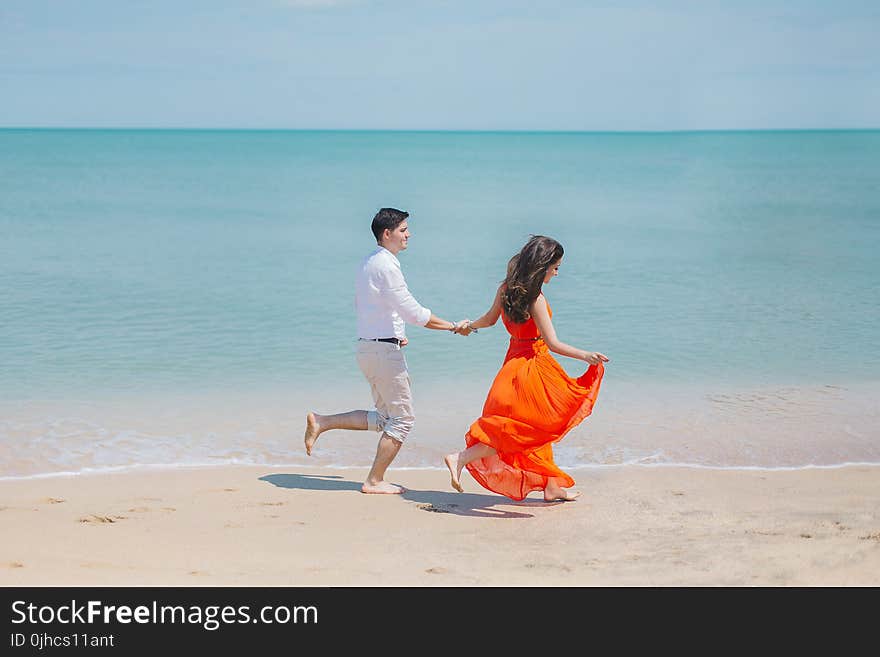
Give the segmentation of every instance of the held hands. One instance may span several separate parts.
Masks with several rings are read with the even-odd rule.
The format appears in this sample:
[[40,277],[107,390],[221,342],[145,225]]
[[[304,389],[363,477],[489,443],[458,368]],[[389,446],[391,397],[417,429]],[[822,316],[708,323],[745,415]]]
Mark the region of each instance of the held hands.
[[453,333],[460,335],[466,336],[473,332],[477,332],[477,329],[471,328],[471,321],[467,319],[455,322],[453,328],[451,329]]

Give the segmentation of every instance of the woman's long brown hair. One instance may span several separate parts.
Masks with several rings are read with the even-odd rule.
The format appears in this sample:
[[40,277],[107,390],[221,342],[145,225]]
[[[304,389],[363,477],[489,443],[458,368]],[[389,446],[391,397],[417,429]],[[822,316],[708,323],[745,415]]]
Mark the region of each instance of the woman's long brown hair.
[[560,243],[549,237],[534,234],[518,253],[511,258],[509,262],[501,296],[503,310],[513,323],[523,323],[531,317],[528,309],[540,293],[544,278],[549,268],[563,257],[564,251]]

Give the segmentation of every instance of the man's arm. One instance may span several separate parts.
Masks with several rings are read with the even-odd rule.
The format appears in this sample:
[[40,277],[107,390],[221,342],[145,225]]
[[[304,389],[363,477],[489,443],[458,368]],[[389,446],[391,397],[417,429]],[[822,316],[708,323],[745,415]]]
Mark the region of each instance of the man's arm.
[[453,331],[458,328],[458,324],[439,317],[432,313],[430,309],[421,306],[409,291],[401,272],[395,268],[385,272],[385,285],[382,289],[381,294],[386,303],[397,312],[405,322],[431,329]]
[[426,328],[432,329],[453,331],[458,327],[458,323],[443,319],[431,313],[430,317],[427,323],[423,325]]

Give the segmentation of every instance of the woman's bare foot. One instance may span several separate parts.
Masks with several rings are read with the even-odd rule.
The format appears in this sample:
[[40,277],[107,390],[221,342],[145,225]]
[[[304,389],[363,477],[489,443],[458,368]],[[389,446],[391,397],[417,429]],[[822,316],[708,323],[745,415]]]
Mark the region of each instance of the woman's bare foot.
[[312,449],[321,431],[320,425],[314,412],[309,412],[307,415],[307,424],[304,437],[305,448],[307,455],[311,455]]
[[565,501],[572,501],[576,499],[581,495],[580,491],[568,491],[562,488],[554,489],[546,488],[544,491],[544,498],[546,502]]
[[459,453],[457,452],[445,456],[444,461],[450,472],[451,478],[451,486],[459,492],[463,492],[463,487],[461,486],[460,479],[461,472],[463,468],[459,461]]
[[406,492],[405,488],[401,486],[382,481],[374,484],[365,481],[361,489],[362,493],[375,494],[400,494]]

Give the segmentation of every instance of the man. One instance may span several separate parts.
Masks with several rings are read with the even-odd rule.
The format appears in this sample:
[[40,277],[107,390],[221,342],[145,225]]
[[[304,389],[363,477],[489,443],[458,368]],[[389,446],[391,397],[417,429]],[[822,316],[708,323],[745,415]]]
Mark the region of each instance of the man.
[[374,411],[356,410],[330,415],[308,412],[304,440],[306,453],[310,455],[319,435],[329,429],[372,430],[381,432],[372,468],[361,488],[363,493],[386,494],[401,494],[405,489],[384,480],[386,470],[397,454],[412,428],[414,421],[410,382],[406,361],[401,350],[407,343],[405,323],[467,335],[466,321],[452,322],[438,317],[417,302],[407,288],[397,255],[406,248],[410,237],[407,212],[392,208],[382,208],[373,218],[371,228],[379,247],[364,259],[357,271],[355,297],[358,336],[357,359],[360,368],[370,385],[375,406]]

